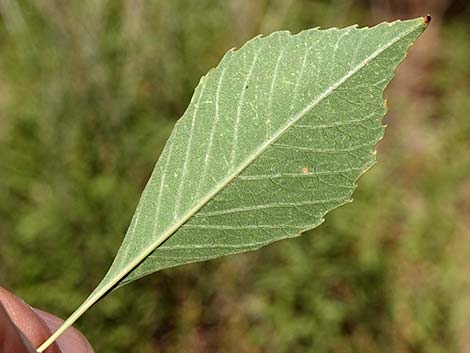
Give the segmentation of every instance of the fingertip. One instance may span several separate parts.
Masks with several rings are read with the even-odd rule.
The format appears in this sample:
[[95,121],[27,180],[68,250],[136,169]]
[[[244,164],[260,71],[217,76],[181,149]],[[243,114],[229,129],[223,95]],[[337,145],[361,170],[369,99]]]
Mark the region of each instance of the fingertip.
[[35,353],[35,351],[29,342],[13,323],[1,302],[0,303],[0,352],[30,353]]
[[[37,347],[45,341],[50,336],[51,332],[47,326],[39,316],[35,313],[31,307],[18,297],[4,288],[0,286],[0,303],[2,304],[12,321],[21,332],[30,342],[35,347]],[[45,353],[61,353],[57,345],[53,344]]]

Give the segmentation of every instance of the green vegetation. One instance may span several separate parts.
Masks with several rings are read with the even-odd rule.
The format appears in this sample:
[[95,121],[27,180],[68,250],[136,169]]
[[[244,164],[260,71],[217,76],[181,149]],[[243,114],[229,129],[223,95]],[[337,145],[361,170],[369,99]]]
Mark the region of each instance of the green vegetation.
[[[468,24],[458,17],[446,19],[432,65],[411,73],[427,84],[415,86],[405,70],[388,93],[391,110],[386,120],[389,124],[386,140],[380,146],[379,163],[362,179],[352,205],[332,212],[322,227],[297,239],[273,245],[260,252],[167,270],[119,290],[91,310],[77,326],[86,333],[98,352],[239,352],[243,353],[280,352],[454,352],[466,348],[468,340],[470,245],[466,236],[470,227],[470,154]],[[249,1],[217,2],[213,1],[121,2],[2,2],[0,36],[0,283],[14,290],[32,304],[66,317],[99,282],[118,248],[142,189],[177,117],[181,116],[201,75],[216,64],[227,48],[238,46],[261,30],[264,34],[283,27],[296,31],[308,27],[366,23],[367,9],[328,2],[304,1],[292,2],[289,10],[276,0],[257,7]]]

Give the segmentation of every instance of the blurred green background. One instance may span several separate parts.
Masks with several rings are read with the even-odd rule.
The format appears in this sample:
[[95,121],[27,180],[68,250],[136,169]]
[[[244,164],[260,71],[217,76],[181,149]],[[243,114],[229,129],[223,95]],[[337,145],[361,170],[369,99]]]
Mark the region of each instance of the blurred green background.
[[466,1],[436,0],[365,1],[251,0],[154,0],[93,0],[71,1],[49,0],[0,0],[0,282],[33,305],[63,316],[70,314],[102,278],[119,246],[142,189],[177,118],[182,114],[201,75],[215,65],[227,49],[239,46],[252,36],[280,29],[298,30],[318,26],[372,25],[385,20],[433,14],[432,24],[413,49],[386,93],[390,111],[385,119],[389,127],[379,147],[378,165],[360,180],[354,203],[334,211],[320,228],[293,240],[280,242],[257,252],[163,271],[117,291],[94,307],[77,324],[99,352],[174,353],[327,353],[379,352],[402,353],[470,353],[470,18]]

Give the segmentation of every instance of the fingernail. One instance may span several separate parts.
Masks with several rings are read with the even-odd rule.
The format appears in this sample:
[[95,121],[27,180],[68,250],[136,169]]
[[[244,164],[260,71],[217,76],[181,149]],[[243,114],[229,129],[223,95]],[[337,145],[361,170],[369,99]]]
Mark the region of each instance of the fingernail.
[[[57,343],[62,350],[63,351],[69,353],[94,353],[94,352],[89,343],[80,331],[72,327],[68,329],[58,338]],[[57,330],[64,321],[53,315],[38,309],[33,309],[39,317],[40,316],[50,330],[53,331]]]
[[[51,335],[53,332],[47,323],[42,316],[38,314],[37,309],[36,309],[25,302],[25,303],[38,318],[48,330]],[[59,353],[64,353],[64,351],[58,342],[54,342],[56,347],[59,351]]]

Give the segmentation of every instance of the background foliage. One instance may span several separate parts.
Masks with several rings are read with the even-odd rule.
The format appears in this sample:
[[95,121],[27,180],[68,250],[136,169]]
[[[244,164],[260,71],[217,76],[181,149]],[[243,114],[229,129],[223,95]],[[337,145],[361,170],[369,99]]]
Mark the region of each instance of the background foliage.
[[316,353],[390,352],[399,353],[470,352],[470,241],[470,118],[470,43],[468,10],[462,1],[355,1],[261,0],[199,1],[86,0],[82,1],[0,0],[0,282],[34,305],[66,317],[97,284],[115,255],[142,189],[174,123],[186,107],[200,76],[214,66],[227,49],[241,44],[254,35],[283,28],[295,31],[316,26],[370,25],[388,19],[420,16],[430,11],[434,16],[433,24],[413,50],[387,94],[390,110],[385,140],[379,146],[378,164],[361,181],[353,204],[334,211],[320,228],[298,239],[281,242],[256,252],[164,271],[117,291],[90,311],[78,324],[99,353],[129,352]]

